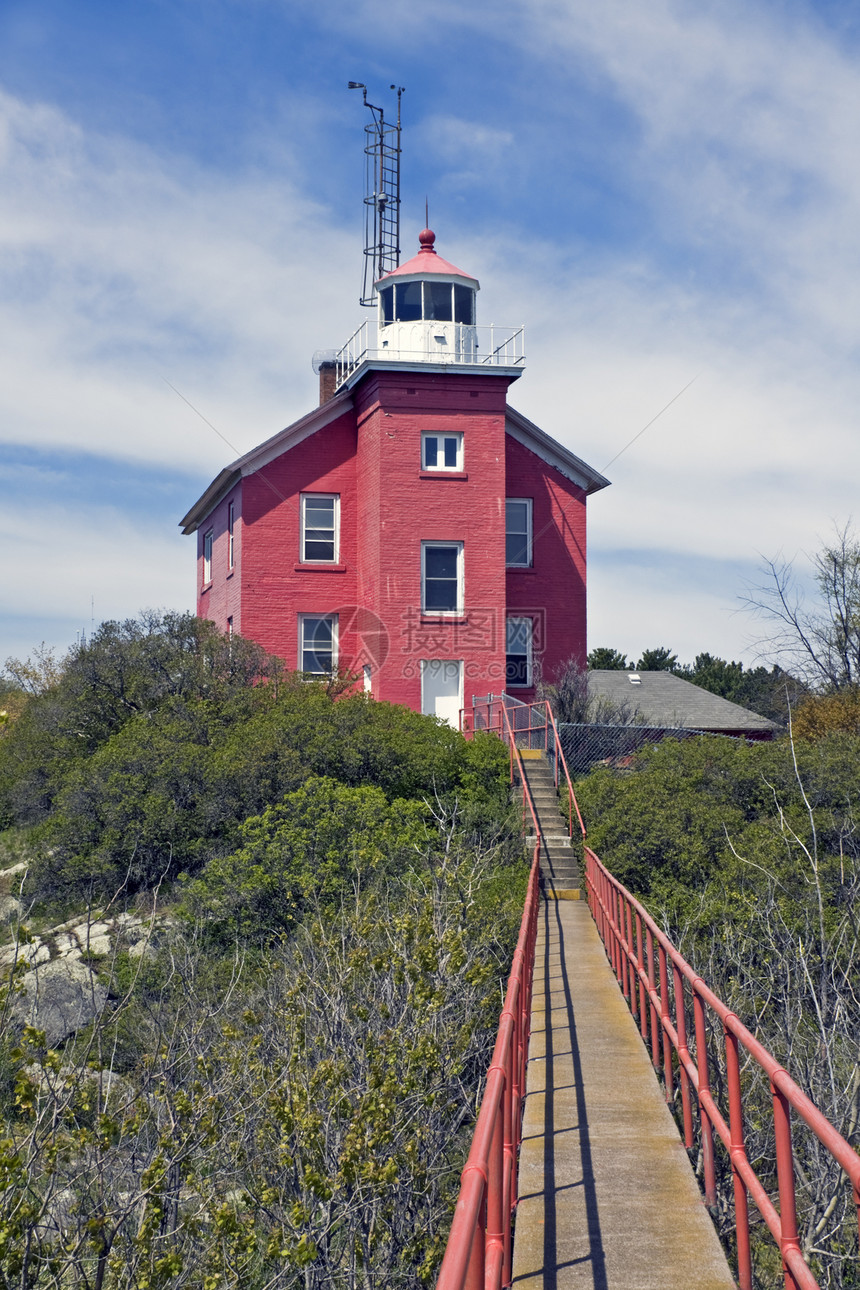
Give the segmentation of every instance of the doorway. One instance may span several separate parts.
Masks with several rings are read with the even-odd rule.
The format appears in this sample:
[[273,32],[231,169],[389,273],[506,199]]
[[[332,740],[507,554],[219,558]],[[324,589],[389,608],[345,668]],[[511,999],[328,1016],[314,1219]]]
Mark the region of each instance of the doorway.
[[442,719],[455,728],[459,728],[459,716],[463,701],[463,660],[421,660],[421,692],[422,712],[426,715],[432,715]]

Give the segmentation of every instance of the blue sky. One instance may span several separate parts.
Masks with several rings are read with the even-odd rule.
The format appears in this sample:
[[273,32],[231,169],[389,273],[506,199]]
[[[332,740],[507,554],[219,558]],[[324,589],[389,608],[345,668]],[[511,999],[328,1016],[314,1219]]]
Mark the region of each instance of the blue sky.
[[766,555],[806,559],[853,510],[858,472],[860,313],[860,11],[851,3],[526,0],[420,6],[396,0],[310,5],[270,0],[5,0],[0,13],[0,464],[6,484],[0,658],[25,655],[43,640],[63,650],[96,621],[151,607],[192,608],[194,553],[176,522],[222,465],[314,406],[313,350],[341,345],[360,320],[364,108],[346,81],[365,81],[373,101],[391,103],[390,83],[404,85],[403,245],[412,253],[427,196],[440,252],[481,279],[480,322],[526,324],[527,370],[510,395],[515,406],[600,470],[689,382],[694,382],[607,471],[614,485],[590,501],[590,641],[634,653],[664,643],[688,660],[702,650],[752,662],[762,627],[741,611],[739,597]]

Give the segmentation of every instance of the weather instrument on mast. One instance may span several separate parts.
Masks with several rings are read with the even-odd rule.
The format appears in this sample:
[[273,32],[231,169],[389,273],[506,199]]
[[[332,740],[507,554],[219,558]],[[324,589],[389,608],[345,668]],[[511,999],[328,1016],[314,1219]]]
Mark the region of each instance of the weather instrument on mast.
[[400,214],[401,98],[405,87],[391,85],[397,96],[397,114],[396,125],[385,121],[383,108],[369,103],[365,84],[350,81],[347,88],[363,90],[363,102],[371,113],[371,122],[365,125],[365,238],[363,286],[359,304],[366,307],[376,306],[373,283],[386,273],[398,267],[400,260]]

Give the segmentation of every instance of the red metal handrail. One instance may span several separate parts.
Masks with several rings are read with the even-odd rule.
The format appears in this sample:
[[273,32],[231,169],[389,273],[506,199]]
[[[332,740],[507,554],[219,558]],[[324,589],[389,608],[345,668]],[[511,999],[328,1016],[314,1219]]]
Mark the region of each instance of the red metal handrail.
[[[852,1183],[860,1230],[860,1157],[770,1054],[685,961],[638,900],[611,875],[593,851],[586,846],[586,884],[590,909],[625,998],[636,1017],[637,990],[640,1032],[658,1072],[662,1066],[667,1103],[673,1099],[673,1051],[677,1056],[686,1147],[694,1146],[691,1089],[698,1104],[706,1202],[716,1204],[714,1131],[728,1152],[733,1176],[739,1290],[753,1290],[748,1203],[750,1195],[779,1247],[786,1290],[818,1290],[818,1284],[802,1252],[798,1233],[790,1115],[793,1110],[827,1149]],[[775,1205],[745,1152],[740,1047],[769,1076],[773,1105],[773,1127],[779,1207]],[[706,1009],[718,1017],[724,1034],[729,1107],[727,1122],[712,1093],[708,1066]],[[696,1056],[691,1055],[686,1033],[686,989],[692,998]]]
[[558,767],[560,759],[566,779],[569,797],[569,836],[573,837],[573,825],[572,820],[574,808],[583,839],[586,837],[586,829],[573,788],[566,759],[553,713],[548,701],[545,705],[548,719],[553,731],[555,754],[555,776],[556,788],[559,783]]
[[461,1177],[461,1187],[436,1290],[496,1290],[510,1283],[512,1264],[512,1216],[516,1204],[518,1164],[529,1039],[534,961],[538,918],[541,835],[535,808],[511,726],[505,711],[504,721],[510,750],[512,780],[515,762],[523,785],[524,815],[527,804],[536,834],[524,911],[496,1041],[469,1155]]
[[[507,693],[497,696],[491,695],[475,704],[472,709],[462,709],[460,715],[460,729],[468,737],[479,731],[495,733],[504,739],[513,731],[513,737],[528,734],[530,748],[536,736],[542,742],[543,750],[549,752],[549,733],[551,728],[553,735],[554,778],[557,789],[559,785],[559,765],[563,769],[568,791],[569,836],[573,837],[573,815],[575,811],[582,837],[586,837],[586,829],[574,792],[568,766],[552,709],[548,701],[543,700],[530,704],[525,704],[513,699]],[[527,711],[529,715],[529,726],[520,727],[510,721],[510,711],[516,712]],[[537,725],[533,724],[533,716],[538,709],[544,717]],[[486,714],[481,721],[480,713]]]

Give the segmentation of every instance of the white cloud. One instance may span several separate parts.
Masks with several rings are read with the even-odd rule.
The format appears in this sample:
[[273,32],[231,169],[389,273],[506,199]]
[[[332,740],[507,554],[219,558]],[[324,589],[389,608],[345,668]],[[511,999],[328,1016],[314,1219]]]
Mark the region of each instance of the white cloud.
[[[676,2],[511,0],[462,8],[443,0],[430,13],[366,0],[342,20],[378,32],[387,49],[444,48],[467,66],[465,51],[492,19],[493,39],[518,49],[524,68],[516,102],[534,131],[542,97],[552,98],[555,122],[574,123],[574,91],[585,85],[607,116],[625,118],[601,136],[607,150],[601,175],[583,174],[571,127],[553,137],[548,187],[611,180],[642,213],[641,238],[632,246],[594,237],[573,204],[568,226],[525,231],[489,223],[439,229],[439,251],[481,278],[481,319],[527,324],[527,373],[511,392],[512,403],[600,470],[694,376],[694,384],[607,470],[614,486],[590,501],[591,639],[631,650],[663,642],[689,657],[703,648],[737,657],[750,630],[737,616],[731,577],[763,554],[807,552],[854,506],[858,468],[860,265],[860,177],[852,159],[860,126],[860,63],[819,25],[780,5]],[[241,452],[309,408],[314,400],[311,351],[343,342],[359,318],[357,236],[340,234],[328,212],[309,200],[306,159],[294,157],[292,172],[227,174],[110,138],[87,136],[58,111],[0,99],[0,322],[6,338],[0,358],[0,436],[11,442],[74,447],[182,468],[218,469],[234,454],[163,383],[166,376]],[[415,157],[426,147],[452,183],[496,183],[524,123],[506,113],[504,86],[485,111],[470,103],[430,114],[412,134]],[[633,549],[650,551],[653,565],[625,572],[620,554]],[[723,561],[727,577],[701,580],[701,560]],[[80,560],[98,562],[95,531]],[[38,599],[22,580],[15,591],[28,605]],[[112,572],[120,601],[125,588],[119,565]]]
[[169,380],[242,451],[304,411],[315,386],[309,362],[314,348],[342,342],[354,324],[353,294],[341,288],[356,259],[351,241],[326,225],[325,213],[283,180],[213,173],[182,158],[164,158],[122,140],[88,136],[53,108],[25,105],[7,95],[0,98],[3,131],[0,149],[0,323],[6,339],[0,359],[0,434],[6,441],[74,448],[183,467],[206,461],[214,468],[232,455],[168,388]]
[[[0,515],[0,544],[15,555],[4,566],[4,602],[8,612],[13,606],[15,616],[30,615],[36,620],[47,614],[74,622],[88,629],[93,609],[97,620],[133,616],[144,606],[190,609],[194,607],[195,564],[193,542],[170,529],[153,532],[130,519],[118,504],[82,508],[55,506],[35,516],[32,508],[8,499]],[[10,650],[5,638],[0,643],[0,662]]]

